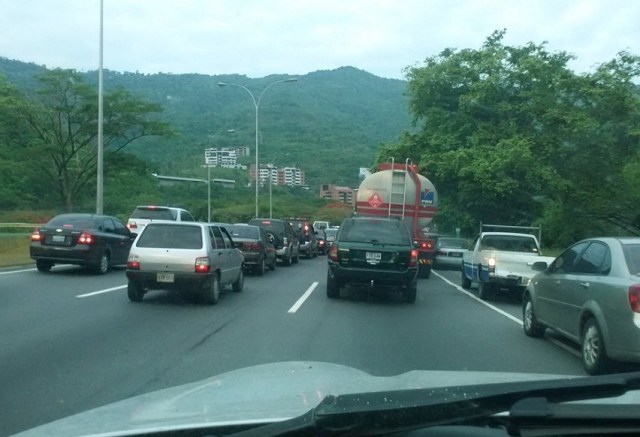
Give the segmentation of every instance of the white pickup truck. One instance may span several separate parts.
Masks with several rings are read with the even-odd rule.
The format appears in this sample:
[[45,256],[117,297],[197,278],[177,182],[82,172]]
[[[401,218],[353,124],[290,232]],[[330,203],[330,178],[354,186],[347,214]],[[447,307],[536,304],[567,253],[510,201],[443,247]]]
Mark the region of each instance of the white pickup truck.
[[[539,242],[540,228],[536,227],[505,226],[499,225],[481,225],[480,232],[473,242],[471,249],[463,254],[461,278],[461,284],[463,288],[470,288],[472,282],[478,283],[478,294],[481,299],[487,299],[496,291],[502,288],[506,288],[513,291],[523,291],[529,280],[538,272],[532,270],[533,263],[539,261],[552,262],[555,258],[542,256]],[[529,232],[537,230],[538,238]]]

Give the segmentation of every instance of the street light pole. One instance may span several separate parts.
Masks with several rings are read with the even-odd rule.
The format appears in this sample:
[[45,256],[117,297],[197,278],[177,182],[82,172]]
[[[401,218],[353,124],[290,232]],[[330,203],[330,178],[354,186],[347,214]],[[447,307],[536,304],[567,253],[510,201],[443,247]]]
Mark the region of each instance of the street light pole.
[[291,78],[289,79],[281,80],[270,83],[267,87],[262,90],[257,99],[251,91],[245,86],[235,83],[218,82],[218,86],[223,87],[229,85],[240,87],[250,95],[255,108],[255,156],[256,154],[255,163],[255,217],[259,217],[259,209],[258,205],[259,191],[259,177],[260,173],[259,164],[259,107],[262,97],[267,90],[272,86],[279,83],[292,82],[297,82],[297,78]]
[[97,175],[96,180],[97,184],[96,191],[96,214],[103,214],[104,181],[103,172],[104,163],[103,126],[103,0],[101,0],[100,5],[99,45],[98,94],[98,126],[97,165]]

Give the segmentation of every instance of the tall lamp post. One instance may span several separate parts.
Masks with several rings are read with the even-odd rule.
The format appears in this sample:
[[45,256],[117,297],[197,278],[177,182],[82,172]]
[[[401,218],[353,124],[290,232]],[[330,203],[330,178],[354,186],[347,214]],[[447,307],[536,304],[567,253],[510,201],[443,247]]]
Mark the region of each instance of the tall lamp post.
[[247,92],[251,97],[255,108],[255,156],[256,154],[255,163],[255,217],[259,217],[258,199],[259,195],[259,176],[260,172],[259,165],[259,106],[264,93],[272,86],[279,83],[293,82],[297,82],[298,78],[292,78],[288,79],[280,80],[271,83],[265,88],[262,90],[257,99],[251,91],[245,86],[235,83],[218,82],[218,86],[223,87],[228,85],[231,86],[236,86],[241,88]]

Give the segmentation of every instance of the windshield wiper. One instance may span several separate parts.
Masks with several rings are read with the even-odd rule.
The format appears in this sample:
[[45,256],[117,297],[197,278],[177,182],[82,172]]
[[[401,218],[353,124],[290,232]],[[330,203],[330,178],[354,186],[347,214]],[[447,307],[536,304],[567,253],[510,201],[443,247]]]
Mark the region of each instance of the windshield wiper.
[[[547,402],[566,402],[620,396],[629,391],[640,388],[640,372],[592,377],[580,377],[538,381],[461,386],[430,389],[421,389],[328,396],[316,407],[303,415],[284,421],[262,426],[237,434],[244,436],[269,436],[323,434],[375,435],[440,425],[463,423],[508,411],[519,401],[530,398],[545,398]],[[640,411],[636,411],[636,425]]]

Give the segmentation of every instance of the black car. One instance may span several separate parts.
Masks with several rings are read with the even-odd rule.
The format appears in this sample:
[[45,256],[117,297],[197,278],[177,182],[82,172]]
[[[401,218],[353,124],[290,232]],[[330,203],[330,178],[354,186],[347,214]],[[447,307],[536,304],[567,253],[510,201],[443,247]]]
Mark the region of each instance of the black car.
[[345,285],[364,285],[370,290],[377,288],[391,288],[401,290],[407,302],[415,302],[417,289],[418,255],[412,241],[410,233],[405,223],[396,219],[359,217],[346,219],[340,227],[337,238],[329,250],[327,280],[327,297],[332,298],[339,297],[341,287]]
[[267,218],[255,218],[250,220],[249,224],[263,228],[267,233],[275,246],[277,257],[285,266],[289,266],[293,263],[298,263],[300,254],[299,249],[300,245],[298,235],[288,220]]
[[102,215],[86,214],[63,214],[55,217],[32,233],[30,248],[30,257],[35,260],[37,269],[42,272],[49,272],[54,264],[69,264],[85,266],[93,270],[97,273],[104,274],[114,265],[125,265],[136,234],[131,232],[122,221],[115,217]]
[[316,232],[315,230],[309,221],[305,219],[287,219],[297,233],[300,244],[299,249],[301,255],[304,254],[306,258],[318,257],[319,247]]
[[226,228],[233,240],[235,247],[242,251],[244,258],[244,266],[261,276],[265,273],[267,267],[271,270],[275,270],[277,258],[275,246],[268,236],[265,230],[262,227],[245,224],[236,224],[234,225],[227,225]]

